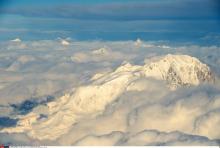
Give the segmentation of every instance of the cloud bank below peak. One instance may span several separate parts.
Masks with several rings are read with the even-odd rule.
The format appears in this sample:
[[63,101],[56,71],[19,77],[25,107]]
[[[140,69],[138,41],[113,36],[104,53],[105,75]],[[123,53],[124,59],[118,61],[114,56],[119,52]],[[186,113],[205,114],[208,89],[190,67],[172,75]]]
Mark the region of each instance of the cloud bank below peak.
[[[2,79],[0,85],[0,105],[1,116],[7,117],[11,119],[17,118],[21,111],[12,109],[9,104],[13,104],[19,108],[23,105],[26,100],[39,102],[25,117],[31,113],[39,115],[37,119],[40,124],[34,124],[35,128],[34,132],[39,133],[41,138],[47,135],[41,131],[46,131],[45,121],[50,120],[55,126],[53,131],[58,132],[58,124],[55,124],[57,120],[66,128],[68,123],[70,128],[67,132],[59,135],[55,141],[47,140],[36,140],[27,132],[13,134],[1,133],[0,143],[22,144],[51,145],[55,144],[60,145],[143,145],[218,145],[219,141],[214,139],[219,139],[220,101],[219,79],[216,79],[215,83],[186,87],[180,87],[172,91],[168,89],[166,81],[155,80],[150,78],[142,78],[133,81],[133,78],[138,77],[138,69],[152,60],[155,60],[168,54],[179,54],[189,55],[197,58],[203,63],[207,64],[216,75],[220,75],[219,65],[220,61],[218,57],[220,53],[219,47],[215,46],[210,46],[186,45],[178,46],[164,42],[128,41],[119,41],[115,42],[105,41],[80,41],[68,40],[70,46],[64,46],[57,40],[26,41],[22,37],[22,42],[16,43],[9,41],[5,42],[1,42],[0,63],[0,74]],[[69,117],[73,117],[71,110],[73,108],[72,104],[63,106],[62,111],[59,107],[60,103],[55,104],[62,96],[77,89],[79,98],[78,100],[83,107],[82,112],[88,110],[88,104],[91,105],[90,101],[85,101],[84,95],[89,96],[91,99],[99,97],[99,101],[106,99],[107,94],[99,94],[105,90],[109,95],[115,94],[118,87],[122,82],[126,82],[126,90],[116,96],[114,101],[107,105],[105,109],[101,108],[102,112],[95,117],[89,115],[84,118],[77,121],[74,125],[68,122]],[[46,105],[40,103],[45,100],[45,95],[52,95],[54,98],[51,103],[51,107],[58,107],[59,112],[52,118],[47,114]],[[47,131],[50,134],[56,135],[50,131],[53,126],[49,124]],[[127,83],[127,75],[132,78],[132,82]],[[129,74],[129,69],[134,70],[134,76]],[[185,66],[190,68],[191,60]],[[76,93],[70,94],[75,99]],[[179,70],[174,67],[174,72]],[[178,62],[180,58],[175,58]],[[115,71],[121,75],[115,74]],[[14,69],[9,70],[10,67]]]

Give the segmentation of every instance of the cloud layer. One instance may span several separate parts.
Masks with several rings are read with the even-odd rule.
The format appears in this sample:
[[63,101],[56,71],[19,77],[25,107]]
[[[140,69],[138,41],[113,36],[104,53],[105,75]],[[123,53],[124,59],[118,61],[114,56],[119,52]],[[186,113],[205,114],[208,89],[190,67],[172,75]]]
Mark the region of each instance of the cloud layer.
[[[76,124],[72,125],[69,131],[56,139],[55,142],[50,140],[44,140],[40,141],[35,139],[26,133],[14,134],[1,133],[5,138],[0,140],[0,143],[24,144],[73,145],[218,145],[220,137],[219,133],[220,111],[220,89],[219,73],[220,75],[218,55],[220,55],[219,47],[213,46],[206,47],[195,45],[178,46],[162,42],[147,42],[141,41],[135,42],[131,41],[111,42],[92,41],[84,42],[70,41],[69,46],[63,46],[59,40],[48,40],[44,41],[22,41],[18,43],[12,42],[1,42],[0,63],[0,73],[1,77],[0,88],[0,117],[6,117],[15,118],[22,113],[14,108],[10,104],[21,105],[26,100],[36,100],[39,104],[32,108],[33,113],[45,113],[44,102],[45,98],[49,95],[57,99],[67,92],[80,86],[88,86],[91,82],[91,78],[95,79],[106,73],[111,72],[122,64],[130,63],[141,65],[148,62],[150,58],[157,56],[165,55],[169,53],[178,54],[185,54],[197,57],[203,62],[210,66],[216,77],[214,84],[206,84],[184,88],[179,88],[175,91],[172,91],[167,87],[165,82],[148,78],[142,78],[132,82],[125,93],[119,95],[115,101],[107,106],[102,113],[95,117],[91,116],[79,120]],[[42,121],[48,116],[41,116]]]

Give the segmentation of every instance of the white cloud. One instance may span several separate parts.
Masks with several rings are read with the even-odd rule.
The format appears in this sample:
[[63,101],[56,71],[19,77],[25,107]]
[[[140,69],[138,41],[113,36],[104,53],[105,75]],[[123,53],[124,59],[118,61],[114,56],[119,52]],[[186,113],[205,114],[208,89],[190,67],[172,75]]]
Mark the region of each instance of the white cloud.
[[139,146],[148,145],[159,145],[157,146],[164,145],[162,146],[171,145],[182,145],[180,146],[187,145],[191,146],[206,145],[216,145],[217,143],[217,141],[212,141],[205,137],[198,136],[194,135],[188,135],[181,132],[176,131],[168,133],[164,132],[160,132],[155,130],[145,130],[130,136],[128,136],[128,138],[120,143],[119,141],[119,144],[126,145],[135,145]]
[[[120,83],[114,82],[114,87],[105,87],[108,89],[102,89],[99,85],[106,83],[98,80],[110,73],[124,61],[128,61],[123,64],[134,63],[137,65],[142,65],[149,62],[154,57],[172,53],[185,54],[197,57],[203,62],[208,64],[217,76],[220,74],[219,63],[220,48],[214,46],[208,47],[204,47],[192,45],[186,46],[177,46],[165,45],[161,43],[146,42],[142,41],[140,46],[136,47],[134,41],[116,42],[88,41],[83,42],[71,41],[71,45],[65,46],[61,45],[59,41],[46,41],[23,41],[20,43],[0,42],[0,111],[5,111],[5,113],[1,112],[1,116],[9,116],[13,109],[8,106],[9,103],[19,103],[32,97],[40,98],[45,95],[60,96],[80,86],[90,91],[77,90],[82,91],[81,100],[84,96],[94,94],[86,92],[97,92],[97,97],[102,101],[108,97],[100,94],[98,92],[108,91],[109,96],[114,95],[116,96],[106,108],[99,108],[95,106],[91,112],[99,110],[99,114],[87,114],[69,126],[69,130],[56,138],[56,144],[65,145],[173,145],[218,145],[214,139],[220,139],[219,130],[220,118],[220,89],[219,91],[220,82],[217,77],[214,84],[205,84],[197,86],[185,88],[179,88],[174,91],[170,91],[165,81],[156,80],[149,78],[134,79],[131,83],[126,81],[120,77]],[[5,143],[10,142],[14,143],[29,144],[33,141],[37,144],[51,144],[55,143],[47,140],[39,141],[29,137],[32,134],[19,136],[23,134],[6,134],[5,138],[1,139],[0,143]],[[50,121],[58,120],[64,123],[67,114],[61,114],[66,108],[64,107],[56,117]],[[124,93],[118,93],[117,87],[126,82],[126,87],[122,87]],[[86,110],[86,105],[92,102],[83,102],[79,105]],[[43,112],[41,107],[34,109],[34,113]],[[116,79],[114,75],[108,77],[108,81]],[[50,122],[47,127],[53,127],[49,124],[54,124],[59,122]],[[45,128],[48,134],[52,128]],[[92,82],[97,87],[90,87]]]
[[81,63],[94,62],[107,62],[120,61],[127,60],[135,58],[135,55],[128,54],[124,54],[124,53],[118,51],[114,51],[109,48],[102,47],[102,48],[97,49],[90,51],[84,52],[80,52],[75,54],[71,57],[72,61]]

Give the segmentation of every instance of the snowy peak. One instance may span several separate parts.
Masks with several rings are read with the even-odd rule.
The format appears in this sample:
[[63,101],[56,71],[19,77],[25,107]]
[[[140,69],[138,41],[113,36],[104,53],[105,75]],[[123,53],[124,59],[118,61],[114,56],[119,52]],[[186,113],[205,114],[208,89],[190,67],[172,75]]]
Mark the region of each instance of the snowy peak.
[[10,41],[13,42],[17,42],[17,43],[21,42],[21,39],[20,38],[16,38]]
[[95,50],[92,51],[92,54],[99,55],[104,55],[109,53],[108,49],[103,47],[104,48],[102,48]]
[[202,82],[209,82],[213,80],[213,77],[209,67],[205,64],[201,63],[197,58],[191,57],[187,55],[170,55],[169,53],[169,55],[162,57],[156,61],[145,65],[143,70],[146,77],[152,77],[161,80],[166,80],[171,87],[171,88],[175,88],[181,85],[181,86],[188,85],[197,85]]
[[[175,55],[167,54],[169,55],[159,57],[155,57],[148,59],[144,60],[146,61],[145,65],[142,66],[138,65],[133,65],[128,62],[123,62],[122,65],[117,68],[112,74],[116,75],[120,73],[124,73],[126,72],[131,74],[135,76],[144,77],[148,77],[159,80],[165,80],[168,84],[168,86],[172,89],[174,89],[180,86],[197,85],[198,85],[203,82],[213,82],[214,78],[213,74],[211,72],[209,67],[198,60],[197,58],[186,55]],[[104,76],[107,77],[108,75]]]
[[71,44],[66,40],[61,40],[61,44],[64,46],[67,46]]
[[138,38],[135,42],[135,46],[141,46],[142,42],[140,38]]

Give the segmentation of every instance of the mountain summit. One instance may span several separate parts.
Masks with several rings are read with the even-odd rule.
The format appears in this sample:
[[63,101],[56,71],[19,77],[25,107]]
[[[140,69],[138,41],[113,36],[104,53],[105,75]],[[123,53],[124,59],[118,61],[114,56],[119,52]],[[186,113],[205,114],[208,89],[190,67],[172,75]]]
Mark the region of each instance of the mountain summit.
[[[44,107],[44,116],[48,118],[41,119],[42,113],[37,111],[37,109],[29,114],[17,117],[19,121],[15,127],[4,128],[0,132],[16,133],[24,132],[33,138],[40,139],[49,139],[53,140],[68,132],[73,126],[76,123],[84,118],[89,116],[94,117],[103,112],[107,105],[111,103],[120,97],[120,95],[129,90],[131,84],[134,84],[136,80],[140,80],[143,78],[149,78],[166,81],[170,89],[175,89],[182,86],[197,85],[203,82],[209,82],[214,79],[208,66],[202,63],[196,58],[185,55],[168,55],[146,60],[146,64],[142,66],[137,65],[133,65],[127,62],[125,62],[114,71],[99,75],[99,77],[92,78],[90,84],[76,88],[73,88],[72,91],[59,98],[55,99],[53,102],[49,102],[46,106],[39,106],[36,108]],[[140,88],[139,90],[150,88],[152,86],[148,86],[145,88]]]
[[188,56],[189,55],[170,55],[170,54],[161,58],[154,62],[150,61],[150,64],[146,63],[143,69],[145,76],[150,77],[152,77],[161,80],[166,80],[170,86],[170,87],[175,88],[179,86],[192,85],[197,85],[202,82],[209,82],[214,80],[212,79],[214,79],[209,67],[205,64],[201,63],[197,58]]

